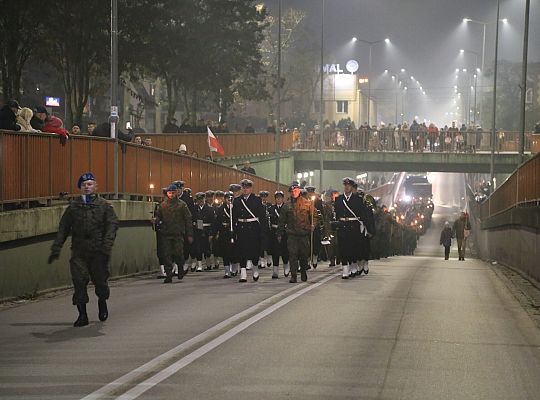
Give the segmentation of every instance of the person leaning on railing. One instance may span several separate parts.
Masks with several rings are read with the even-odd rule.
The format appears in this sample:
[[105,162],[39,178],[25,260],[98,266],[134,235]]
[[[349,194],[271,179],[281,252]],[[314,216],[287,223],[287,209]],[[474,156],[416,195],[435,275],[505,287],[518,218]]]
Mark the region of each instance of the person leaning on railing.
[[0,129],[10,130],[15,131],[20,131],[21,127],[17,123],[17,116],[21,108],[16,100],[11,100],[0,109]]
[[41,131],[33,128],[31,124],[31,120],[33,116],[33,112],[30,108],[24,107],[19,112],[17,116],[17,123],[21,128],[22,131],[36,133]]

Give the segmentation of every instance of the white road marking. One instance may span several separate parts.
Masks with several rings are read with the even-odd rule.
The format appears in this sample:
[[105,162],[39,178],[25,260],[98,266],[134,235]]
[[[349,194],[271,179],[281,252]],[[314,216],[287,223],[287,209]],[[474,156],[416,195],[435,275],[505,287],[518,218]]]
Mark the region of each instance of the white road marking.
[[[182,343],[170,350],[158,356],[139,367],[133,370],[93,392],[80,400],[98,400],[105,396],[110,396],[110,393],[127,384],[152,371],[159,365],[165,363],[179,354],[196,345],[203,342],[236,321],[240,320],[259,309],[264,307],[265,304],[273,302],[276,298],[281,297],[286,293],[290,291],[295,291],[295,286],[274,295],[223,321],[192,338]],[[325,283],[337,275],[332,274],[331,276],[324,279],[295,293],[298,295],[287,302],[289,302],[306,292]],[[281,301],[289,299],[289,297],[287,297]],[[267,313],[261,318],[269,314]],[[195,353],[191,353],[188,357]],[[282,303],[280,302],[275,305]]]
[[324,284],[334,278],[341,274],[332,274],[332,275],[289,296],[268,308],[260,313],[255,315],[243,322],[206,344],[167,367],[153,376],[138,384],[117,398],[117,400],[132,400],[137,398],[155,386],[176,373],[180,370],[198,359],[257,322],[281,308],[302,295]]

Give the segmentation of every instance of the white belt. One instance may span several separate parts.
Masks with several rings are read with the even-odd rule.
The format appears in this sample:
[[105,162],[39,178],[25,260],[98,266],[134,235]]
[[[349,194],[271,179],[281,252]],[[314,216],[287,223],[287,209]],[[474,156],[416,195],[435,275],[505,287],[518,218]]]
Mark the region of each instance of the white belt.
[[229,223],[227,222],[223,222],[222,225],[225,226],[229,226]]
[[259,221],[258,218],[251,218],[247,219],[239,219],[236,221],[243,223],[248,223],[257,222]]
[[358,219],[353,217],[349,217],[351,218],[341,218],[338,220],[343,221],[358,221]]
[[278,228],[278,225],[276,225],[272,224],[271,227],[274,228]]
[[[201,226],[205,227],[209,227],[213,225],[209,223],[203,223],[204,224]],[[195,222],[192,223],[194,224],[192,225],[197,226],[197,223]]]

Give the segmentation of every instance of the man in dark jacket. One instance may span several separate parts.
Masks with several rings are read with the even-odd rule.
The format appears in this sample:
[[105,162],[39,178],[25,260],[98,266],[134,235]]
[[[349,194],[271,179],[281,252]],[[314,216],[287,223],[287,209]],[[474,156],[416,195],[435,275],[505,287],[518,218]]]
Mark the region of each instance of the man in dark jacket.
[[465,250],[466,240],[468,236],[471,229],[470,223],[465,212],[462,212],[460,218],[455,221],[453,225],[453,237],[455,237],[457,241],[458,246],[459,260],[461,261],[465,261]]
[[203,272],[202,262],[203,256],[205,259],[207,271],[212,269],[210,262],[211,248],[211,243],[214,235],[213,231],[215,222],[215,214],[213,208],[207,204],[205,200],[206,196],[204,192],[198,192],[195,196],[195,200],[196,202],[192,218],[194,230],[194,240],[192,248],[192,259],[197,259],[197,272]]
[[98,297],[99,315],[100,321],[105,321],[108,317],[107,301],[110,293],[107,281],[109,277],[109,270],[108,265],[118,226],[118,220],[113,208],[108,202],[96,194],[97,186],[96,179],[90,171],[80,177],[78,181],[78,187],[81,191],[81,196],[72,201],[62,216],[56,238],[51,248],[51,253],[48,259],[49,264],[59,258],[61,249],[70,233],[72,237],[72,255],[70,261],[70,268],[74,287],[73,304],[77,306],[79,312],[79,316],[74,324],[75,328],[89,324],[86,308],[88,301],[87,286],[91,278],[95,286],[95,292]]
[[161,252],[164,263],[164,267],[166,276],[164,283],[172,283],[173,269],[173,264],[176,263],[178,267],[178,279],[181,280],[184,275],[184,265],[185,261],[184,254],[184,238],[186,238],[190,244],[193,240],[192,216],[186,203],[178,198],[178,186],[172,183],[167,189],[166,193],[167,197],[161,204],[157,212],[156,219],[160,230],[161,238]]
[[443,230],[441,231],[440,240],[440,244],[444,247],[445,251],[445,260],[449,260],[450,249],[451,247],[451,243],[453,235],[452,230],[448,221],[446,221]]
[[0,129],[15,131],[20,131],[21,127],[16,123],[17,114],[21,108],[16,100],[10,100],[5,106],[0,109]]
[[163,133],[178,133],[180,132],[180,128],[177,124],[177,122],[176,118],[171,118],[169,122],[165,125],[163,129]]

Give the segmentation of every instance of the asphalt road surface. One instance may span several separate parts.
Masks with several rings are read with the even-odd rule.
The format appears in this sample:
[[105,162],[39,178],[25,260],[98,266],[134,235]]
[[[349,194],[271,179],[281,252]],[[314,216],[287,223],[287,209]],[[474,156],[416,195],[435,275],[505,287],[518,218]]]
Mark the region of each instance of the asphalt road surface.
[[444,261],[438,239],[440,224],[447,219],[453,219],[459,208],[448,206],[436,207],[434,226],[422,240],[415,257],[399,257],[371,262],[370,275],[347,281],[340,279],[339,270],[322,265],[309,275],[309,283],[292,285],[284,278],[272,282],[267,269],[258,283],[239,284],[235,281],[222,279],[221,272],[190,274],[181,282],[166,286],[151,278],[126,280],[114,283],[110,305],[110,319],[104,323],[98,322],[95,298],[89,305],[91,324],[83,328],[72,328],[76,313],[68,293],[0,310],[0,399],[258,399],[505,399],[540,399],[540,331],[487,263],[471,259],[458,263],[455,247],[449,261]]

